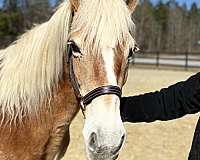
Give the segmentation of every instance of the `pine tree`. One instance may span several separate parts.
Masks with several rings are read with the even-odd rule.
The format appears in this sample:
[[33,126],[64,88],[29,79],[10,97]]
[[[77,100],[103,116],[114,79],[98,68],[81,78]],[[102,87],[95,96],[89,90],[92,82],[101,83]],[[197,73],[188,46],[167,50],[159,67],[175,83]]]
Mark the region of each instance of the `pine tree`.
[[166,37],[165,35],[167,31],[167,22],[169,15],[169,9],[167,5],[166,5],[161,1],[159,1],[157,5],[157,7],[156,5],[154,11],[154,15],[157,25],[155,27],[157,31],[157,36],[156,36],[157,38],[156,43],[157,49],[155,50],[159,51],[167,49],[166,48]]
[[140,44],[140,48],[144,49],[145,50],[152,50],[150,49],[154,47],[152,41],[150,41],[153,34],[153,27],[154,23],[153,12],[153,4],[148,0],[142,0],[135,14],[139,16],[136,20],[138,43]]
[[27,2],[27,6],[25,10],[23,11],[24,13],[23,12],[24,18],[24,22],[25,22],[24,24],[25,28],[31,28],[34,22],[35,23],[41,23],[48,19],[50,15],[51,11],[51,8],[48,0],[26,0]]
[[198,8],[196,3],[193,3],[191,7],[191,9],[189,13],[189,21],[188,19],[189,23],[189,36],[188,34],[189,38],[188,47],[189,52],[195,51],[193,52],[198,52],[199,45],[198,47],[197,43],[200,38],[200,21],[199,23],[200,15],[200,10]]
[[38,8],[38,7],[42,8],[46,9],[44,8],[49,8],[49,1],[47,0],[28,0],[28,3],[30,7],[34,7]]
[[4,0],[3,3],[3,8],[6,10],[12,11],[16,11],[17,9],[18,0]]

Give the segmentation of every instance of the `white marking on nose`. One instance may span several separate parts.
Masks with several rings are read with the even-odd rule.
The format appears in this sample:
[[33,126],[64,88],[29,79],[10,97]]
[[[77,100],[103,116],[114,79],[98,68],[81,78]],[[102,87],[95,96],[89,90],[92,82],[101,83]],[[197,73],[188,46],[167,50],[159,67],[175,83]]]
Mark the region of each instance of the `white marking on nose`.
[[102,50],[102,55],[104,60],[106,72],[108,83],[113,85],[117,85],[117,82],[114,71],[114,52],[112,48],[108,47],[104,48]]

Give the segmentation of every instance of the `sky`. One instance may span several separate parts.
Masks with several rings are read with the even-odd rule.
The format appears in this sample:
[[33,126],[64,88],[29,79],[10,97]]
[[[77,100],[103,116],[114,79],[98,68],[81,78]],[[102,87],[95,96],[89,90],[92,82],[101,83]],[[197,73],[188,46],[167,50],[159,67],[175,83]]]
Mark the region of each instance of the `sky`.
[[[193,2],[196,2],[200,8],[200,0],[176,0],[181,4],[186,3],[189,8]],[[160,0],[150,0],[154,3],[156,3]],[[3,0],[0,0],[0,8],[2,6]],[[55,0],[50,0],[53,5],[55,2]],[[163,2],[167,2],[169,0],[162,0]]]
[[[198,5],[199,7],[200,5],[200,0],[177,0],[175,1],[179,2],[180,5],[181,3],[181,5],[185,3],[188,7],[190,7],[192,3],[196,2]],[[156,3],[160,0],[150,0],[154,3]],[[169,0],[162,0],[163,2],[167,2]]]

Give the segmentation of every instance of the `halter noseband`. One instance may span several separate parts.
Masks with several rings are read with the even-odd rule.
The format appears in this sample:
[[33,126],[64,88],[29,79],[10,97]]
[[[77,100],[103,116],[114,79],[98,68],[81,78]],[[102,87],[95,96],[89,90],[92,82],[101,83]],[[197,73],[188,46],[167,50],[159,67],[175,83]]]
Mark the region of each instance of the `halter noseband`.
[[[82,112],[85,118],[85,114],[86,106],[88,105],[96,98],[103,95],[112,94],[117,95],[120,99],[121,97],[122,92],[120,88],[120,87],[112,85],[103,86],[96,88],[88,93],[84,96],[82,96],[80,90],[80,86],[74,72],[73,63],[72,43],[73,45],[74,43],[75,42],[70,42],[67,46],[67,61],[69,69],[69,77],[73,88],[76,96],[80,104]],[[75,48],[78,49],[80,48]]]

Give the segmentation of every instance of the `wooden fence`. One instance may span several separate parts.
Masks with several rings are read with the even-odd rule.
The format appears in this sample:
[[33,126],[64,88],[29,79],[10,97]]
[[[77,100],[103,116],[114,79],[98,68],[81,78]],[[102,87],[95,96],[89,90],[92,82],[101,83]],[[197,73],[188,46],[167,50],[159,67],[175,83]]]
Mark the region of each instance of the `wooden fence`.
[[159,66],[174,67],[180,67],[185,69],[186,70],[190,69],[191,68],[200,68],[200,53],[179,53],[155,52],[139,52],[141,53],[137,53],[129,60],[130,64],[139,65],[153,65],[159,67]]

